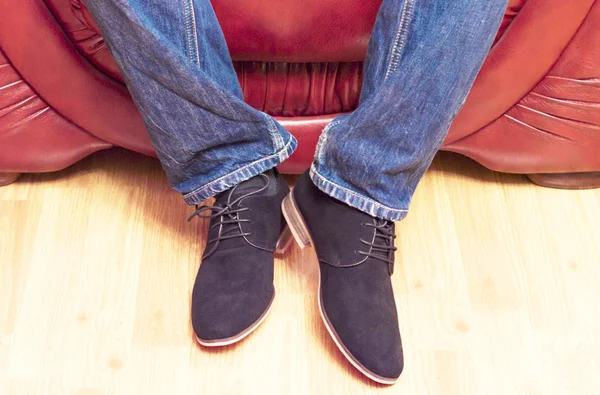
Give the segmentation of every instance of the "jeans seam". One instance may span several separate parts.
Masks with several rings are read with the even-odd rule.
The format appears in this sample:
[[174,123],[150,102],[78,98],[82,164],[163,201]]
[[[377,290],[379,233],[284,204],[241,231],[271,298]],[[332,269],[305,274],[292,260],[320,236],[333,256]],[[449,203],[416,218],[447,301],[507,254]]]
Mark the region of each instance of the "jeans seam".
[[[201,187],[182,195],[186,198],[197,193],[200,190],[208,189],[214,185],[220,182],[224,179],[231,176],[236,173],[242,172],[246,169],[254,166],[262,162],[281,156],[281,152],[277,152],[273,154],[256,160],[235,170],[220,177],[206,184]],[[290,145],[292,145],[294,138],[290,137],[289,142],[282,147],[281,151],[286,151]]]
[[188,58],[192,59],[191,56],[190,50],[191,50],[190,40],[190,36],[189,17],[188,18],[189,10],[189,0],[182,0],[183,2],[184,10],[185,32],[186,40],[186,44],[188,56]]
[[337,120],[339,121],[334,120],[327,125],[322,132],[316,147],[315,152],[315,160],[319,163],[321,163],[322,156],[323,154],[323,150],[327,142],[328,138],[328,133],[331,128],[341,123],[343,121]]
[[193,0],[183,0],[184,4],[184,11],[185,25],[187,44],[188,56],[191,61],[198,65],[199,63],[198,45],[196,33],[196,24]]
[[279,152],[284,147],[285,143],[281,134],[277,128],[275,122],[273,118],[267,114],[264,114],[267,119],[268,125],[268,130],[270,134],[272,142],[274,146],[274,152]]
[[336,183],[329,180],[319,173],[317,169],[313,166],[310,171],[312,173],[324,182],[331,184],[334,188],[338,188],[343,191],[358,199],[366,201],[374,205],[390,211],[397,212],[408,212],[408,209],[398,209],[392,208],[374,200],[361,195],[346,188]]
[[398,29],[394,42],[390,59],[384,80],[388,79],[392,72],[396,71],[400,61],[401,56],[406,44],[408,29],[412,15],[415,0],[405,0],[403,7]]
[[195,59],[195,63],[199,65],[200,61],[199,56],[199,48],[197,36],[197,25],[194,7],[194,0],[189,0],[190,2],[190,8],[191,14],[190,14],[192,26],[192,38],[194,46]]

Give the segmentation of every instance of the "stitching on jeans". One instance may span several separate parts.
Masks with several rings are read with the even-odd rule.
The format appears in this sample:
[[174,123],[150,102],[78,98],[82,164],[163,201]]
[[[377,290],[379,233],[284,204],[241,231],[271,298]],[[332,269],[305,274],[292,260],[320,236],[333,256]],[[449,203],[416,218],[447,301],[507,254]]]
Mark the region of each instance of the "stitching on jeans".
[[192,38],[194,46],[194,47],[195,62],[198,66],[200,62],[199,57],[199,49],[197,35],[197,28],[195,12],[194,7],[194,0],[189,0],[190,6],[190,12],[192,32]]
[[315,152],[315,158],[319,163],[322,156],[322,151],[325,146],[328,139],[328,133],[331,128],[341,123],[342,121],[340,120],[336,121],[334,120],[327,125],[322,132],[317,145]]
[[[183,195],[184,198],[198,194],[202,191],[209,189],[215,184],[220,182],[224,179],[241,172],[264,161],[272,159],[279,156],[280,152],[275,153],[275,154],[262,158],[240,168],[232,172],[218,178],[210,182],[202,187]],[[283,147],[281,151],[287,151],[288,147],[292,144],[293,140],[291,137],[287,144]]]
[[[204,186],[182,196],[185,198],[197,194],[201,191],[212,188],[211,187],[215,184],[220,182],[224,179],[234,175],[242,172],[248,168],[252,167],[260,163],[274,158],[279,156],[279,152],[274,154],[260,159],[255,161],[232,172],[220,177],[217,179],[212,181]],[[286,151],[291,144],[294,139],[290,139],[290,140],[281,151]]]
[[399,64],[401,55],[406,43],[408,28],[414,6],[414,0],[405,0],[401,16],[398,31],[394,43],[384,81],[387,80],[391,73],[396,70]]
[[279,152],[284,145],[285,143],[281,134],[276,127],[274,119],[270,116],[266,114],[265,114],[268,124],[268,129],[271,136],[271,139],[275,147],[274,146],[274,151]]
[[193,32],[192,23],[192,14],[191,16],[193,5],[192,0],[183,0],[184,6],[184,12],[185,24],[187,47],[188,57],[191,61],[195,61],[194,49],[192,41],[192,30]]
[[190,27],[189,22],[190,24],[189,13],[189,5],[188,0],[182,0],[183,2],[184,8],[185,30],[187,44],[187,48],[188,58],[192,59],[191,57],[191,53],[190,32]]
[[390,211],[395,212],[408,212],[408,210],[402,209],[395,209],[382,204],[371,199],[360,195],[352,191],[329,180],[320,174],[318,172],[314,167],[311,167],[310,172],[314,174],[326,184],[331,184],[329,185],[335,188],[338,188],[358,199],[365,201],[377,207],[383,208]]

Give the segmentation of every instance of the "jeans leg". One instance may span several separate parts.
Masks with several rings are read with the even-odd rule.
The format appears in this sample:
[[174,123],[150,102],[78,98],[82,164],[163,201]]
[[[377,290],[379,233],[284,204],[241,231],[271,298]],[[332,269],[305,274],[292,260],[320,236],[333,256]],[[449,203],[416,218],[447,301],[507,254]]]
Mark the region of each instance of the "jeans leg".
[[340,117],[328,125],[321,135],[311,170],[311,179],[321,190],[342,201],[374,216],[396,221],[405,218],[415,188],[444,140],[452,120],[461,108],[491,46],[507,4],[506,0],[435,0],[384,0],[378,15],[369,45],[362,93],[358,109],[351,114]]
[[173,188],[183,194],[187,203],[196,204],[242,181],[269,169],[286,159],[296,148],[296,140],[272,118],[244,103],[241,89],[221,30],[209,0],[86,0],[86,4],[102,32],[106,42],[119,67],[136,104],[141,113],[162,165]]

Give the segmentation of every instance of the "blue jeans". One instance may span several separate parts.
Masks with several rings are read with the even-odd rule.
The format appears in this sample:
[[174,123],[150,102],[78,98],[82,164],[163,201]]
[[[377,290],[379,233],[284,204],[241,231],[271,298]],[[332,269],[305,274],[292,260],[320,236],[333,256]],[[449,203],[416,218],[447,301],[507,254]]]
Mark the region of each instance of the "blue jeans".
[[[383,0],[369,44],[359,107],[353,113],[337,118],[325,128],[319,140],[310,174],[317,187],[333,197],[374,216],[396,221],[405,218],[414,191],[445,137],[451,122],[460,109],[491,46],[508,0]],[[162,165],[173,188],[181,193],[188,204],[197,204],[284,161],[297,147],[296,139],[271,117],[244,103],[241,89],[221,30],[209,0],[85,0],[103,34],[143,118]]]

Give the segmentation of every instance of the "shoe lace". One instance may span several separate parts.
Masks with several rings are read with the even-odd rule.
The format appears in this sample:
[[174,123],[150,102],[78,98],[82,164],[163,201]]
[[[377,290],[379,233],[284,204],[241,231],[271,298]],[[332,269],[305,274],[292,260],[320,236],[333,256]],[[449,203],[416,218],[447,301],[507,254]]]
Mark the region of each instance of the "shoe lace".
[[[239,224],[245,222],[249,223],[253,221],[246,219],[239,218],[239,213],[252,210],[249,208],[240,207],[241,201],[250,196],[255,195],[263,191],[268,187],[270,181],[267,175],[262,174],[258,175],[265,181],[265,185],[261,187],[241,195],[235,199],[231,200],[234,193],[240,185],[239,183],[231,189],[224,204],[218,203],[212,206],[206,206],[195,205],[196,211],[188,218],[188,222],[192,220],[196,217],[213,219],[214,218],[220,218],[210,228],[209,232],[219,226],[219,231],[216,237],[208,240],[207,245],[214,242],[218,243],[223,240],[241,237],[249,236],[253,234],[252,232],[244,232]],[[202,214],[208,211],[210,211],[210,214]]]
[[386,220],[377,220],[376,223],[363,223],[360,225],[367,227],[375,228],[375,234],[373,242],[366,241],[361,238],[360,242],[370,247],[370,252],[357,251],[359,254],[382,261],[388,264],[390,275],[393,274],[394,264],[394,254],[397,249],[394,245],[394,240],[396,237],[394,229],[394,223]]

